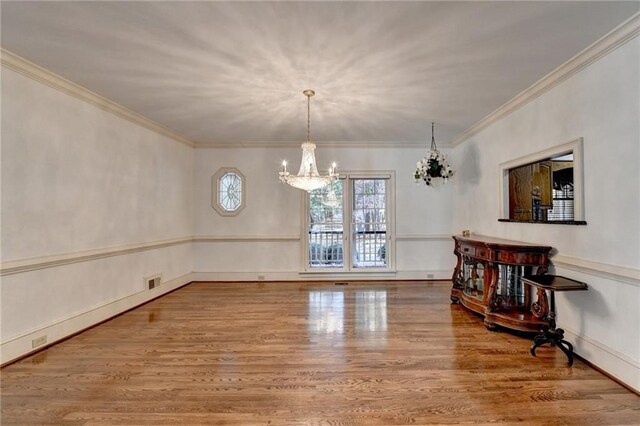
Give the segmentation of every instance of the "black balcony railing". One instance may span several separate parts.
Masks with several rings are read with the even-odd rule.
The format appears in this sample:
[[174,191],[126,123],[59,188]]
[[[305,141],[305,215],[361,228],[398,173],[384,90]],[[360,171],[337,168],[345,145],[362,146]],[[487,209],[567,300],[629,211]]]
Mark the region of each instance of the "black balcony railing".
[[[344,231],[309,231],[309,264],[313,267],[340,267],[344,265]],[[353,260],[355,267],[377,267],[386,266],[386,231],[363,230],[354,233],[354,238],[352,242],[355,253]]]

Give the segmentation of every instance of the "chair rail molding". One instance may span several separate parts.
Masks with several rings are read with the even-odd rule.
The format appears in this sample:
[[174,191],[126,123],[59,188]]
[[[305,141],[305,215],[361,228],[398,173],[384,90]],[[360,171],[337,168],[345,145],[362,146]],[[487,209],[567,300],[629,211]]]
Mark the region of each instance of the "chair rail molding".
[[453,242],[451,234],[396,234],[396,241],[449,241]]
[[191,236],[147,242],[130,244],[119,246],[68,253],[32,258],[7,261],[0,264],[0,276],[31,271],[58,266],[116,256],[181,244],[190,243],[194,238]]
[[640,269],[631,268],[597,262],[586,259],[578,258],[558,254],[551,257],[550,261],[553,266],[559,267],[571,270],[620,282],[640,287]]
[[193,236],[193,242],[208,242],[212,243],[223,242],[273,242],[296,241],[300,241],[300,235],[203,235],[199,236]]
[[197,242],[211,243],[230,242],[276,242],[299,241],[300,235],[207,235],[202,236],[188,236],[169,239],[96,249],[31,258],[7,261],[0,263],[0,276],[26,272],[53,267],[105,258],[176,245]]

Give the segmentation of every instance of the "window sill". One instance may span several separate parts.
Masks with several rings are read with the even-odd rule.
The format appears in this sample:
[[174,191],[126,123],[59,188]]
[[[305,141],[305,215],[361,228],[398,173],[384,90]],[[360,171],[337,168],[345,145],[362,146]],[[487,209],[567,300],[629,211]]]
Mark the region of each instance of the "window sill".
[[525,223],[539,224],[562,225],[587,225],[587,221],[578,221],[574,220],[566,221],[527,221],[508,219],[498,219],[499,222]]
[[349,271],[345,270],[313,270],[299,271],[299,275],[303,277],[306,276],[333,275],[349,276],[360,275],[367,275],[365,276],[378,275],[385,276],[396,275],[397,271],[389,269],[369,269],[367,270],[353,270]]

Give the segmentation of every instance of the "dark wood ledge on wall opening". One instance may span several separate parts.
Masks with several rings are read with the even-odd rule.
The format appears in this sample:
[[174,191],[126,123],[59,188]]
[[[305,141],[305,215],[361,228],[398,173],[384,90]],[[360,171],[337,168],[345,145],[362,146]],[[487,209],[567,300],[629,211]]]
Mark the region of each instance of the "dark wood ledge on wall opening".
[[524,223],[541,224],[560,225],[587,225],[586,221],[569,220],[563,221],[527,221],[523,220],[505,219],[498,219],[499,222],[503,222]]

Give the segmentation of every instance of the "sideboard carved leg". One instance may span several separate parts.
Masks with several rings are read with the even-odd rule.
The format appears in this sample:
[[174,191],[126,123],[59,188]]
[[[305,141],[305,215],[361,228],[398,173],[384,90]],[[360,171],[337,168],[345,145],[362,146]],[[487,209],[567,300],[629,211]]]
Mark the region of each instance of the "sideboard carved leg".
[[542,319],[546,318],[549,312],[549,305],[545,289],[540,288],[536,288],[537,292],[537,301],[533,303],[531,308],[533,315],[537,318]]
[[497,266],[491,263],[487,263],[487,270],[486,272],[489,279],[489,283],[488,290],[485,300],[486,308],[486,312],[491,312],[497,309],[498,305],[496,300],[496,296],[498,276],[498,272],[493,269]]
[[454,251],[455,256],[456,254],[457,262],[453,272],[452,278],[452,282],[454,286],[455,287],[458,283],[462,275],[461,271],[462,263],[462,256],[456,251]]
[[461,255],[456,251],[453,251],[457,258],[457,262],[453,272],[452,279],[452,286],[450,298],[453,304],[458,304],[460,301],[459,294],[464,288],[463,283],[464,277],[462,265],[463,260]]

